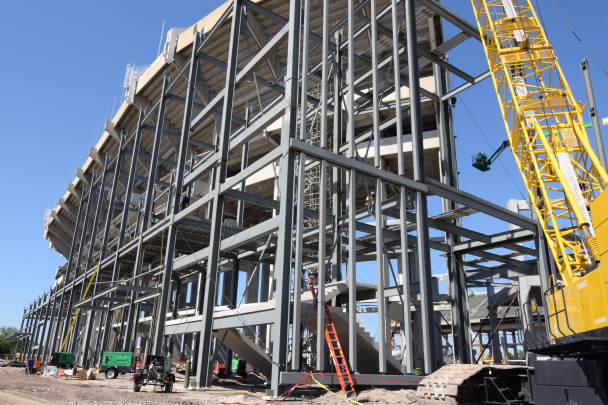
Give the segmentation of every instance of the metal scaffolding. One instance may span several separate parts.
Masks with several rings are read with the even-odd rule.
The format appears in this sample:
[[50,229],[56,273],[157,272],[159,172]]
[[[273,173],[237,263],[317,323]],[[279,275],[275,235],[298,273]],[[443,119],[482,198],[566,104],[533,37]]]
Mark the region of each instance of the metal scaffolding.
[[[46,234],[53,247],[68,259],[58,272],[56,284],[25,309],[18,351],[41,360],[60,350],[76,353],[79,365],[96,365],[105,350],[192,357],[197,387],[210,385],[212,365],[236,352],[270,380],[270,393],[276,395],[310,369],[331,371],[323,337],[324,302],[328,303],[355,379],[382,374],[385,381],[414,381],[414,367],[430,374],[442,360],[437,304],[446,301],[450,307],[454,361],[472,362],[467,289],[474,281],[537,275],[536,260],[516,260],[513,255],[536,257],[536,250],[519,244],[537,238],[536,222],[458,189],[450,98],[487,77],[487,72],[474,77],[447,62],[446,53],[469,38],[480,40],[476,27],[433,0],[322,0],[322,7],[309,0],[236,0],[230,1],[186,31],[137,80],[132,102],[124,102],[48,221]],[[491,235],[462,226],[462,216],[485,215],[514,226],[512,230]],[[441,295],[433,285],[432,250],[446,256],[450,289]],[[376,314],[377,336],[367,332],[361,319],[365,311]],[[462,31],[445,40],[441,24],[445,19]],[[309,293],[308,276],[317,280],[317,303]],[[453,90],[447,87],[448,73],[464,83]],[[375,285],[362,283],[363,273],[375,275]],[[443,213],[429,216],[428,204],[436,204]]]

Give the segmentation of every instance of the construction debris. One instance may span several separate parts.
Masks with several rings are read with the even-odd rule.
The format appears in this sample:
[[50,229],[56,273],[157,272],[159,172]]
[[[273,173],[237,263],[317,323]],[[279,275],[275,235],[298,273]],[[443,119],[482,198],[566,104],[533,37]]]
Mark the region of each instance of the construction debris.
[[94,380],[97,378],[98,370],[97,368],[89,368],[86,372],[86,379],[89,380]]

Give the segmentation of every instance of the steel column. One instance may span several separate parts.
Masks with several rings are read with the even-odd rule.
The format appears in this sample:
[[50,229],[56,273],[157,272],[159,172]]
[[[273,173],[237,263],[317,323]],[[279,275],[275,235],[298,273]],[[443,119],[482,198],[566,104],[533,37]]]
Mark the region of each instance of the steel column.
[[[15,349],[15,355],[19,354],[21,353],[21,349],[23,345],[23,338],[18,338]],[[23,314],[20,327],[19,330],[20,333],[24,333],[24,324],[26,320],[26,318],[27,308],[24,308]]]
[[[375,220],[375,228],[376,250],[375,255],[377,270],[377,279],[378,331],[379,348],[378,351],[378,361],[379,373],[383,374],[387,372],[386,363],[387,358],[386,303],[385,297],[386,269],[384,251],[383,224],[384,223],[381,205],[384,198],[383,185],[381,179],[376,178],[375,191],[375,198],[368,197],[372,200]],[[376,168],[382,169],[382,159],[380,155],[380,148],[381,136],[379,127],[380,121],[379,111],[380,101],[378,93],[380,88],[378,74],[378,53],[377,48],[378,38],[377,7],[376,0],[371,0],[370,4],[371,12],[371,27],[372,80],[373,104],[372,108],[373,124],[374,162]]]
[[[351,372],[357,372],[357,340],[356,329],[357,325],[356,272],[357,261],[356,252],[356,185],[357,173],[352,167],[347,173],[347,185],[348,189],[347,196],[348,218],[348,254],[347,269],[348,301],[348,328],[349,350],[348,359]],[[357,155],[355,139],[355,104],[354,100],[355,84],[355,53],[354,0],[348,0],[348,15],[347,90],[347,124],[346,133],[348,145],[348,157],[354,160]]]
[[30,343],[32,339],[31,332],[31,311],[34,303],[30,303],[29,308],[24,311],[24,318],[26,318],[26,325],[25,327],[26,339],[21,346],[21,351],[25,358],[27,358],[28,354],[28,350]]
[[[102,178],[99,187],[99,195],[94,219],[94,223],[91,235],[88,255],[86,269],[91,268],[99,224],[99,220],[101,215],[101,208],[103,203],[105,188],[110,160],[109,156],[106,157],[104,165]],[[89,367],[89,358],[88,354],[94,321],[96,314],[94,309],[89,311],[90,315],[85,326],[83,357],[83,367]],[[94,295],[97,291],[98,287],[98,283],[94,282],[92,294]],[[99,281],[101,270],[99,268],[94,280]],[[100,250],[99,264],[103,260],[102,253]],[[103,246],[99,247],[103,250]]]
[[72,240],[70,248],[70,251],[67,263],[67,268],[65,278],[61,292],[61,296],[58,311],[56,325],[52,334],[50,352],[54,352],[57,344],[57,336],[61,329],[62,321],[66,323],[70,313],[66,311],[65,318],[62,318],[64,300],[66,292],[65,289],[68,283],[69,277],[71,274],[73,258],[75,252],[75,248],[77,240],[77,234],[82,214],[83,206],[83,202],[82,198],[79,202],[78,211],[74,227]]
[[[76,281],[79,275],[79,271],[82,255],[84,250],[85,240],[89,222],[89,216],[93,202],[93,185],[95,182],[93,179],[91,187],[88,189],[87,206],[85,212],[79,245],[78,254],[74,268],[74,277],[71,286],[70,295],[66,312],[66,321],[64,327],[63,335],[67,336],[70,325],[69,319],[73,308],[76,291]],[[74,353],[75,337],[76,333],[71,333],[67,348],[68,351]],[[72,330],[77,332],[77,323]],[[92,178],[95,179],[95,174]],[[84,278],[82,283],[84,284]]]
[[[401,359],[402,363],[405,367],[406,373],[413,373],[413,336],[412,332],[410,300],[411,300],[411,284],[410,276],[412,269],[410,268],[406,213],[407,209],[407,191],[405,187],[399,187],[399,204],[400,216],[399,220],[400,228],[400,239],[401,286],[402,290],[401,295],[401,301],[403,305],[403,317],[404,321],[401,327],[402,334],[400,343],[401,347]],[[405,159],[403,147],[403,120],[401,106],[401,72],[399,43],[400,23],[397,11],[397,0],[391,0],[391,10],[393,49],[393,68],[395,88],[395,106],[396,128],[398,171],[398,175],[405,176]]]
[[[125,141],[124,134],[120,139],[118,152],[116,158],[111,191],[104,230],[104,236],[101,247],[99,263],[102,263],[105,257],[112,222],[114,215],[116,197],[119,181],[119,175],[123,161]],[[101,339],[98,338],[97,351],[99,355],[99,362],[101,362],[101,355],[103,351],[108,349],[107,345],[112,326],[112,303],[108,302],[108,310],[105,314],[105,319],[103,330],[100,325],[100,333],[102,333]],[[114,259],[112,281],[112,285],[117,282],[118,274],[114,270],[118,261],[118,253]],[[115,297],[116,293],[112,291],[110,298]]]
[[28,354],[28,358],[31,358],[33,355],[34,347],[37,342],[38,325],[40,318],[40,306],[41,298],[40,295],[36,301],[35,300],[33,311],[33,321],[31,327],[31,338],[29,343],[27,352]]
[[[302,329],[300,312],[301,308],[301,295],[303,291],[303,279],[304,275],[303,262],[303,257],[304,210],[304,197],[306,157],[304,153],[300,153],[298,159],[297,189],[298,193],[296,199],[297,203],[296,220],[294,275],[294,290],[292,322],[292,351],[291,366],[292,370],[297,371],[301,370]],[[309,45],[310,15],[310,0],[304,0],[303,5],[302,56],[302,64],[300,114],[300,128],[299,139],[305,141],[307,133],[308,95],[308,73],[309,57],[308,53]]]
[[[113,272],[113,280],[118,280],[121,262],[120,264],[119,255],[120,249],[124,246],[124,242],[126,231],[129,225],[129,220],[130,208],[137,167],[140,145],[142,135],[145,113],[144,109],[140,109],[137,125],[134,136],[129,172],[125,189],[124,203],[118,240],[117,243],[117,252],[114,263]],[[128,338],[125,334],[125,340],[123,340],[123,349]],[[120,166],[115,174],[120,174]],[[126,148],[126,140],[124,145]],[[132,306],[128,309],[131,310]]]
[[161,295],[158,301],[157,314],[153,339],[152,353],[156,355],[162,355],[162,350],[164,342],[164,330],[168,300],[170,293],[170,286],[172,275],[175,244],[176,243],[177,229],[175,222],[175,215],[179,212],[185,168],[191,124],[191,118],[196,79],[198,70],[198,59],[196,51],[201,40],[201,35],[198,31],[194,33],[193,44],[191,54],[185,107],[182,125],[177,165],[177,170],[174,177],[175,183],[175,188],[173,194],[169,191],[167,205],[171,209],[170,216],[170,222],[161,288]]
[[[432,297],[432,274],[429,241],[427,197],[424,192],[416,191],[416,216],[417,236],[418,268],[420,279],[421,308],[424,363],[424,373],[429,374],[436,370],[437,364],[434,334],[435,334]],[[406,8],[407,51],[408,59],[408,70],[410,86],[410,100],[414,180],[420,183],[425,183],[423,135],[422,128],[420,90],[418,64],[416,22],[415,0],[405,0]]]
[[242,0],[234,0],[232,5],[233,13],[229,45],[228,62],[225,81],[223,110],[218,144],[220,156],[219,164],[215,171],[215,188],[213,192],[213,199],[211,209],[211,232],[209,245],[210,251],[208,258],[207,275],[203,306],[203,316],[199,349],[196,382],[199,387],[208,385],[211,381],[210,358],[209,358],[212,340],[212,333],[213,315],[215,304],[214,299],[217,286],[217,276],[218,272],[222,222],[224,203],[224,197],[221,193],[221,186],[226,181],[231,129],[232,127],[233,106],[238,55],[238,45],[243,13],[242,7]]
[[[453,248],[462,239],[450,232],[445,232],[445,240],[451,250],[447,257],[447,264],[452,326],[454,361],[459,364],[467,364],[472,362],[470,342],[470,327],[467,322],[468,316],[468,305],[465,275],[463,266],[457,258]],[[447,73],[439,65],[433,65],[433,71],[435,78],[435,86],[439,99],[436,103],[437,117],[437,124],[440,141],[441,181],[453,187],[458,187],[454,140],[452,130],[450,108],[443,96],[446,91]],[[457,204],[446,198],[442,198],[443,212],[450,212],[457,209]],[[453,225],[460,226],[460,220],[455,220]],[[432,34],[431,42],[435,45],[435,38]]]
[[[327,194],[326,190],[327,174],[327,160],[321,160],[320,164],[319,187],[319,214],[318,227],[319,231],[317,271],[317,312],[316,333],[317,337],[316,342],[316,368],[319,372],[325,370],[325,340],[324,336],[325,320],[325,293],[326,271],[326,230]],[[329,48],[329,0],[323,0],[323,30],[322,53],[321,93],[320,106],[321,110],[320,117],[320,143],[319,147],[323,149],[327,148],[327,138],[328,110],[327,106],[328,100],[328,85],[329,75],[328,68]]]
[[[43,326],[40,336],[40,340],[38,353],[37,358],[43,360],[45,355],[47,351],[46,349],[47,341],[46,337],[47,327],[49,323],[49,309],[52,307],[54,311],[54,299],[51,305],[51,299],[52,291],[49,291],[48,295],[45,292],[45,298],[46,304],[44,305]],[[47,302],[47,297],[49,298]],[[42,355],[40,354],[42,350]]]
[[154,138],[153,148],[151,154],[150,164],[148,172],[148,179],[146,191],[146,198],[144,208],[143,221],[141,231],[142,232],[146,231],[150,224],[150,215],[153,208],[154,194],[154,188],[156,177],[158,157],[162,137],[165,113],[166,101],[167,99],[166,90],[169,85],[169,78],[164,75],[162,86],[158,113]]
[[295,152],[290,149],[290,140],[296,137],[297,131],[297,126],[299,74],[301,13],[301,0],[290,0],[289,31],[287,61],[285,84],[285,112],[282,122],[280,147],[283,153],[280,163],[279,181],[280,203],[279,215],[281,219],[277,236],[278,237],[274,270],[275,290],[275,317],[273,326],[272,371],[270,393],[276,395],[280,394],[280,373],[286,370],[288,358],[288,341],[290,294],[290,277],[292,265],[293,194]]

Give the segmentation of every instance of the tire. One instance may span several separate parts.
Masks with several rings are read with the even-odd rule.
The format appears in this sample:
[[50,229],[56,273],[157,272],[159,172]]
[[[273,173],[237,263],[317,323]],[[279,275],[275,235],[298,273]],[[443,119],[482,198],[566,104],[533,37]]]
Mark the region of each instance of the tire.
[[164,387],[164,392],[166,393],[170,393],[172,392],[172,388],[173,384],[171,383],[166,383]]
[[136,392],[140,392],[141,388],[141,384],[137,381],[139,380],[134,380],[133,391]]
[[119,373],[117,369],[115,368],[109,368],[105,370],[105,375],[107,379],[116,379]]

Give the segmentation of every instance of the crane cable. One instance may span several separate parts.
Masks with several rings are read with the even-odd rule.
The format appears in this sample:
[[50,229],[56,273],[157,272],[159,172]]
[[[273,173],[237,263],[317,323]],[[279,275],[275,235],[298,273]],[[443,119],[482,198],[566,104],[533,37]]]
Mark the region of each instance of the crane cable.
[[[564,24],[578,41],[584,49],[588,52],[591,57],[598,65],[605,75],[608,76],[608,72],[596,57],[590,49],[576,33],[567,21],[557,9],[550,0],[546,0],[549,5],[554,11],[558,16]],[[540,7],[539,10],[540,13]],[[538,3],[537,6],[538,8]]]
[[[490,142],[488,137],[479,124],[464,101],[462,94],[459,98],[462,104],[480,132],[490,147],[490,148],[495,149],[491,142]],[[511,182],[513,184],[523,200],[527,200],[527,196],[525,196],[520,187],[515,180],[511,175],[505,164],[500,159],[496,159],[501,165]]]

